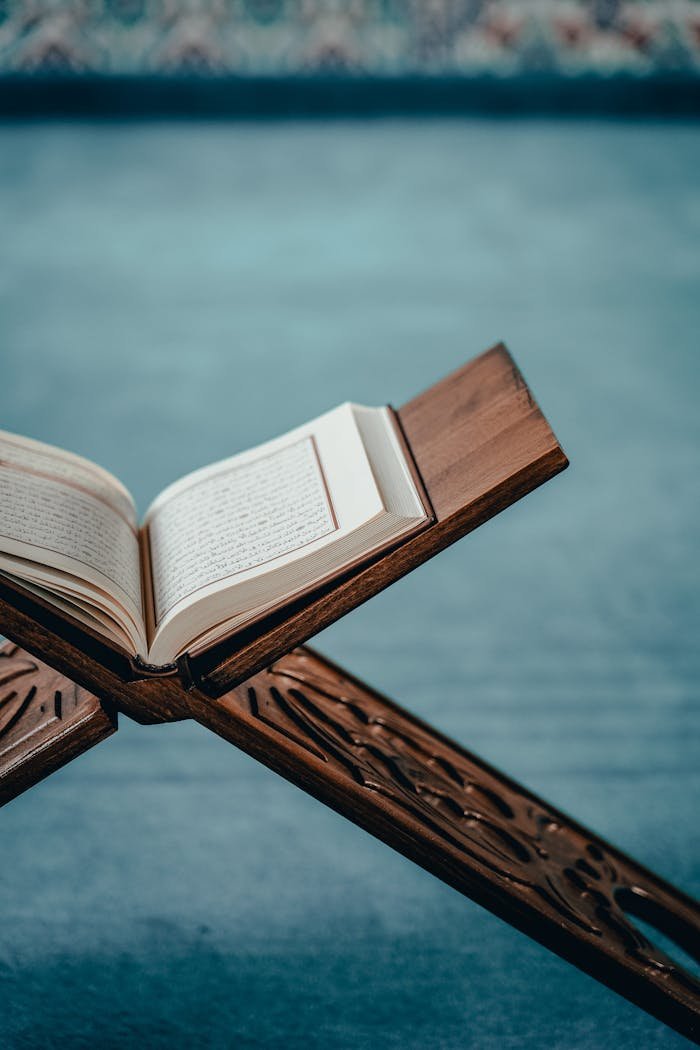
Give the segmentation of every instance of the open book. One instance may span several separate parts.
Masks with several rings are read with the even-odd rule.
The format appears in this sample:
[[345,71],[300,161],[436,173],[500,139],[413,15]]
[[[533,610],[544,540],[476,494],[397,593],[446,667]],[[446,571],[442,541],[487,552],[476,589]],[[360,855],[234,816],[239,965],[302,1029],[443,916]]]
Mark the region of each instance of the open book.
[[375,555],[428,524],[430,512],[392,410],[345,404],[275,440],[189,474],[165,489],[152,503],[140,525],[130,492],[113,476],[90,461],[34,440],[0,432],[0,572],[150,666],[169,665],[185,652],[194,653],[241,629]]

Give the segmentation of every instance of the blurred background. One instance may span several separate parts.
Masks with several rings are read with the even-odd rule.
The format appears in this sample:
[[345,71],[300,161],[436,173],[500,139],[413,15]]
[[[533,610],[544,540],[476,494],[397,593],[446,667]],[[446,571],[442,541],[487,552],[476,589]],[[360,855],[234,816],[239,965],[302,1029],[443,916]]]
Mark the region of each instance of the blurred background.
[[[570,470],[325,632],[313,644],[693,895],[700,892],[697,547],[700,329],[700,2],[480,2],[476,0],[216,0],[86,0],[74,3],[3,0],[0,17],[0,426],[85,454],[118,474],[144,508],[161,487],[188,470],[270,438],[346,399],[398,405],[499,338],[509,345],[572,461]],[[3,809],[0,833],[0,1043],[14,1047],[204,1047],[505,1048],[681,1047],[682,1039],[193,723],[141,728],[122,718],[120,733]]]

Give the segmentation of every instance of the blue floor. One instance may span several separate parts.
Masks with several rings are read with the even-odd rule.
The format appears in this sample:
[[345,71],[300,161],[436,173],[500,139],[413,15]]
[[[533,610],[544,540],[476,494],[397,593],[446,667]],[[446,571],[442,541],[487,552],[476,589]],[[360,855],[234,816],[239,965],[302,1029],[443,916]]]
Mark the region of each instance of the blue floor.
[[[508,342],[572,460],[571,470],[318,637],[317,646],[693,894],[700,893],[699,561],[697,555],[700,358],[700,138],[696,125],[477,121],[263,124],[5,125],[0,135],[0,426],[78,450],[117,472],[144,506],[162,486],[187,470],[271,437],[345,399],[396,405],[499,338]],[[0,1044],[8,1050],[39,1047],[404,1048],[672,1048],[684,1040],[194,724],[139,728],[123,718],[120,733],[2,810],[0,830]]]

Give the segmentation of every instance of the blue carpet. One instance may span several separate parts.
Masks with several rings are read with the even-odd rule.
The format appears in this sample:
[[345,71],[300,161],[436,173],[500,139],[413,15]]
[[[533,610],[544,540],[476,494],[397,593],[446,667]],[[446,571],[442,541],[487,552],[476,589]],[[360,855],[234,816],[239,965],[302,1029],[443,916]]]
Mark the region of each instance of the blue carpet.
[[[509,344],[572,460],[570,471],[321,635],[316,646],[692,893],[700,893],[697,488],[700,298],[700,138],[694,125],[602,122],[376,122],[258,124],[10,124],[0,127],[0,425],[89,455],[121,476],[144,507],[159,488],[187,470],[273,436],[345,399],[397,404],[500,337]],[[0,1043],[9,1050],[44,1047],[525,1048],[679,1048],[685,1041],[194,724],[139,728],[123,718],[120,733],[2,810],[0,882]]]

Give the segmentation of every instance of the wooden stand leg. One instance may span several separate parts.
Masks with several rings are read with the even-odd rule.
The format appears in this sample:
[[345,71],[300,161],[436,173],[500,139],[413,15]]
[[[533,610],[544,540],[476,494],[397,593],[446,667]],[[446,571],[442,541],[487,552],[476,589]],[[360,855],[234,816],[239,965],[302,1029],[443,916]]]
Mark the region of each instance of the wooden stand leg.
[[646,919],[700,960],[700,906],[579,824],[308,648],[295,650],[217,701],[190,702],[195,718],[472,899],[688,1037],[700,1040],[700,982],[652,944],[627,916]]
[[0,806],[5,803],[117,730],[117,717],[115,709],[11,643],[0,644]]
[[[653,944],[634,925],[634,915],[650,922],[693,956],[700,958],[700,906],[591,832],[306,647],[294,651],[216,701],[192,689],[181,702],[197,720],[373,834],[444,881],[688,1037],[700,1042],[700,982]],[[115,729],[114,721],[96,699],[12,645],[0,656],[0,735],[0,797],[6,799]],[[27,755],[24,772],[20,771],[22,748]],[[42,768],[41,746],[49,763]]]

